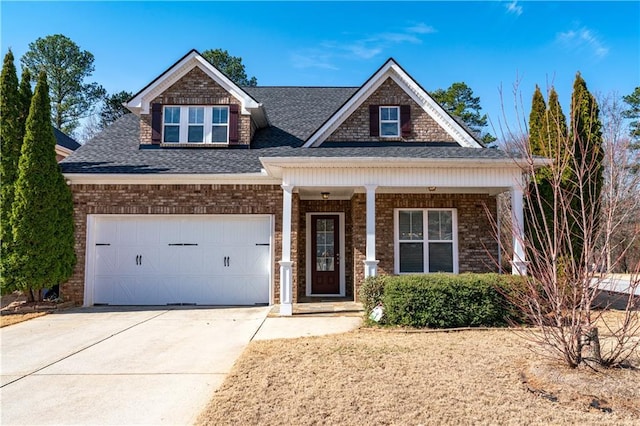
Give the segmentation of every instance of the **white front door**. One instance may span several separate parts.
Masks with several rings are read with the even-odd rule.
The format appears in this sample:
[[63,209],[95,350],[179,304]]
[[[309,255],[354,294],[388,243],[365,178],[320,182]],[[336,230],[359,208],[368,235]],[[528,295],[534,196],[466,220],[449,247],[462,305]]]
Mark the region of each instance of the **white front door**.
[[271,224],[269,216],[195,216],[97,216],[94,221],[93,246],[88,248],[93,268],[93,280],[87,280],[89,285],[93,285],[93,304],[136,305],[190,304],[239,305],[268,304],[271,272]]

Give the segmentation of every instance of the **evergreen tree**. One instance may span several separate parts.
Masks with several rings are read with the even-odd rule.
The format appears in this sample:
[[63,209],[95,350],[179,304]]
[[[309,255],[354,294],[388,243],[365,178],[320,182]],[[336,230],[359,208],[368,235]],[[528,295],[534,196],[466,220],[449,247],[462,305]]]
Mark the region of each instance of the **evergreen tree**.
[[50,101],[46,75],[44,71],[39,75],[26,124],[26,128],[19,165],[18,176],[15,187],[15,196],[10,221],[13,231],[14,246],[11,261],[14,278],[18,287],[26,293],[30,301],[42,299],[42,290],[61,283],[69,277],[75,264],[75,257],[73,243],[73,223],[71,195],[56,161],[55,150],[56,141],[51,123]]
[[[602,126],[599,116],[599,108],[595,98],[588,90],[586,83],[578,71],[574,81],[571,105],[571,121],[570,136],[573,146],[573,166],[570,172],[570,189],[573,193],[572,202],[572,209],[575,222],[584,223],[579,216],[584,216],[595,219],[591,222],[597,227],[601,203],[601,192],[603,184],[603,162],[604,154],[603,147]],[[573,254],[575,260],[582,259],[584,264],[591,259],[583,259],[583,250],[585,246],[593,246],[593,241],[586,241],[592,235],[596,235],[596,229],[584,229],[576,225],[571,227]]]
[[[552,220],[553,198],[553,192],[548,190],[550,186],[548,168],[543,168],[536,171],[535,179],[530,183],[528,191],[533,195],[526,199],[531,205],[526,208],[525,231],[536,250],[544,250],[544,236],[538,231],[545,228],[544,220]],[[536,85],[533,97],[529,121],[529,148],[531,155],[549,157],[548,142],[548,129],[546,123],[546,108],[545,101],[540,88]],[[528,258],[535,259],[535,255]]]
[[31,73],[27,68],[23,68],[21,78],[19,90],[19,94],[20,122],[21,136],[20,138],[21,144],[24,137],[25,127],[27,117],[29,113],[30,106],[33,95],[31,87]]
[[0,78],[0,224],[0,240],[1,244],[0,267],[0,287],[3,293],[8,292],[14,289],[9,261],[12,249],[12,231],[9,219],[14,197],[14,187],[18,174],[18,163],[22,142],[22,132],[19,118],[20,114],[19,87],[17,75],[12,53],[10,49],[5,56]]

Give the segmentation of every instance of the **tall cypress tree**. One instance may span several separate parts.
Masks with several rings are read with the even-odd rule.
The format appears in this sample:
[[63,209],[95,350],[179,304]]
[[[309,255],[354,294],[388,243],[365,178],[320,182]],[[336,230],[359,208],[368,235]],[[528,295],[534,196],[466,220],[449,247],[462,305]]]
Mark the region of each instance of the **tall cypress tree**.
[[51,123],[50,104],[46,75],[44,71],[40,73],[26,122],[26,128],[19,165],[19,170],[15,188],[15,198],[10,219],[13,230],[14,247],[11,262],[16,283],[28,296],[29,300],[41,300],[42,296],[41,290],[59,284],[68,278],[75,264],[75,255],[73,251],[73,220],[70,190],[66,184],[56,160],[55,151],[55,137]]
[[[574,81],[571,106],[571,121],[570,136],[573,146],[574,166],[571,171],[571,179],[575,196],[572,201],[573,216],[577,219],[584,216],[596,227],[598,226],[598,217],[600,213],[601,199],[601,192],[603,184],[603,163],[604,153],[603,149],[602,126],[599,117],[599,109],[595,97],[588,91],[586,83],[578,71]],[[590,259],[582,259],[583,251],[586,244],[592,245],[595,241],[590,241],[590,235],[596,235],[596,229],[584,230],[582,224],[576,223],[572,228],[572,242],[574,259],[589,263]]]
[[9,219],[14,198],[14,187],[18,174],[18,161],[20,156],[22,141],[22,131],[19,118],[20,113],[19,106],[19,87],[13,54],[10,49],[5,56],[0,78],[0,224],[0,238],[1,244],[0,267],[0,287],[3,293],[15,289],[12,280],[9,261],[12,249],[12,231]]
[[20,113],[19,117],[20,123],[21,135],[20,139],[22,144],[24,136],[26,120],[29,113],[30,106],[33,95],[31,87],[31,75],[28,69],[24,68],[22,72],[19,89],[19,105]]
[[[525,231],[536,250],[545,250],[546,245],[544,239],[545,218],[547,222],[547,227],[551,218],[550,213],[553,207],[553,193],[549,191],[550,185],[547,168],[543,168],[536,171],[535,179],[529,184],[529,192],[531,196],[526,199],[527,204],[525,222]],[[546,105],[540,88],[536,85],[532,100],[531,110],[529,118],[529,149],[532,155],[539,156],[549,156],[548,147],[548,133],[546,123]],[[529,255],[528,258],[534,260],[536,256]]]

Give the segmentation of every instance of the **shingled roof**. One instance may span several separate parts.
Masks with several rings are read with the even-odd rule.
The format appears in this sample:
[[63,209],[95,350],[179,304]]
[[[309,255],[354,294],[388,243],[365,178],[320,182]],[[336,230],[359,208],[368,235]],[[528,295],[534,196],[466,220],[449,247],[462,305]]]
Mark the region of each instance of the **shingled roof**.
[[326,143],[317,148],[300,148],[307,138],[355,93],[356,87],[246,87],[246,92],[265,106],[270,127],[258,130],[249,149],[183,148],[161,148],[150,145],[140,145],[140,120],[135,114],[126,114],[61,162],[63,173],[132,174],[231,174],[258,173],[263,168],[259,157],[349,157],[463,159],[506,160],[509,156],[500,150],[483,148],[463,148],[451,143],[388,143],[369,144],[365,143]]

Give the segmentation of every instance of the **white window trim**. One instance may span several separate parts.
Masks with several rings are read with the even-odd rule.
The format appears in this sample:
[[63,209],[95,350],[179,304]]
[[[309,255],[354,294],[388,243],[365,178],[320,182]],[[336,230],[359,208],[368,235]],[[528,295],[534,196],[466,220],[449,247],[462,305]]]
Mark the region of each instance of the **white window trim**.
[[[429,262],[428,243],[433,242],[452,242],[453,248],[453,274],[459,274],[459,268],[458,235],[458,230],[457,209],[453,208],[396,208],[394,211],[394,274],[416,274],[414,273],[400,272],[400,258],[399,217],[399,211],[419,211],[423,212],[423,239],[414,242],[421,242],[425,248],[423,251],[423,267],[424,273],[433,273],[428,270]],[[452,241],[448,240],[428,240],[428,211],[450,211],[452,214],[452,229],[453,237]]]
[[[397,138],[401,136],[401,125],[400,106],[392,106],[384,105],[379,107],[379,136],[383,138]],[[397,110],[397,120],[382,120],[382,109],[384,108],[390,109],[392,108]],[[382,128],[382,123],[395,123],[396,125],[397,133],[394,135],[383,135]]]
[[[230,111],[228,105],[164,105],[162,112],[162,130],[161,143],[168,145],[194,145],[217,144],[229,144]],[[188,130],[190,125],[201,125],[194,123],[189,123],[189,107],[204,108],[204,138],[203,142],[188,142]],[[165,123],[166,112],[166,108],[175,107],[180,108],[179,142],[165,142],[164,135],[165,126],[175,126],[179,124]],[[213,127],[223,126],[225,124],[213,124],[213,108],[227,108],[226,141],[220,141],[212,142]]]

